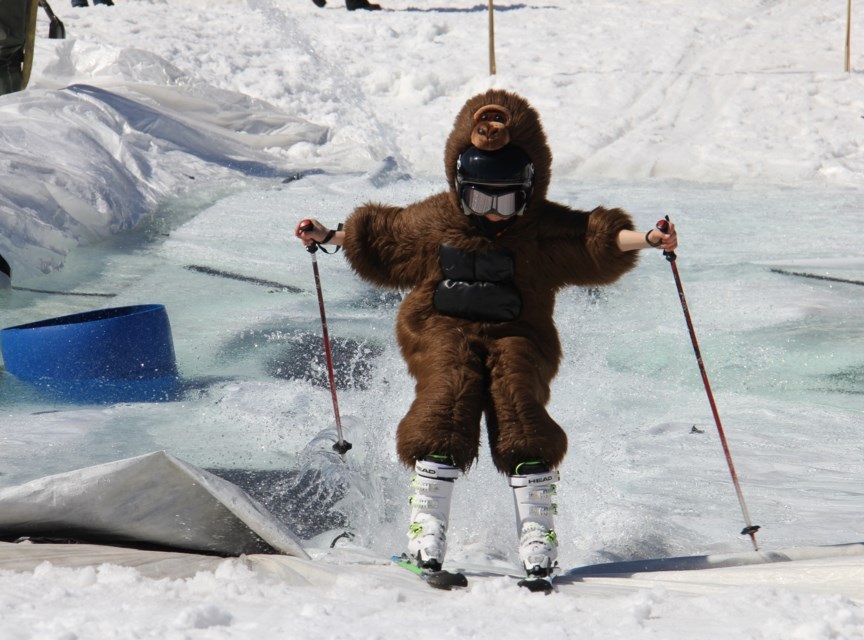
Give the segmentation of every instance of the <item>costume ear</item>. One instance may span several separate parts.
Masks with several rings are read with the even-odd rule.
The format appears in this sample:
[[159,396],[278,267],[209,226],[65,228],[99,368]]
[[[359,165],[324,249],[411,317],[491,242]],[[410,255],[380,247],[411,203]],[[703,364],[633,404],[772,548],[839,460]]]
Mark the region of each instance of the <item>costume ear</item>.
[[510,111],[503,106],[491,104],[480,108],[473,115],[474,126],[472,130],[470,139],[473,146],[484,151],[495,151],[507,145],[510,141],[510,133],[508,128],[512,119]]

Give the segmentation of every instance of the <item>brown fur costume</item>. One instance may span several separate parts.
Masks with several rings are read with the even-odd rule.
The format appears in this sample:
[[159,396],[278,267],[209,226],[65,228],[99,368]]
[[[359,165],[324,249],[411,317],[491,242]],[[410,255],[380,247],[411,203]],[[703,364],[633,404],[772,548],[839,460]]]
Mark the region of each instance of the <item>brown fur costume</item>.
[[[545,410],[562,352],[553,318],[556,292],[567,285],[592,286],[610,284],[636,265],[636,252],[621,252],[615,241],[620,230],[634,228],[629,215],[618,209],[598,208],[590,212],[577,211],[546,199],[551,173],[552,156],[538,114],[523,97],[501,90],[491,90],[468,100],[456,118],[445,149],[445,170],[450,189],[403,208],[370,203],[357,208],[345,222],[344,252],[357,274],[375,285],[411,290],[400,307],[396,326],[398,342],[409,371],[416,381],[416,398],[397,430],[397,451],[406,466],[430,454],[450,455],[457,466],[466,471],[478,457],[481,417],[484,413],[494,465],[503,473],[512,473],[519,462],[541,460],[556,468],[567,452],[567,435]],[[509,142],[523,149],[535,164],[534,186],[525,212],[499,237],[485,236],[462,210],[455,186],[457,157],[472,145],[492,151]],[[478,254],[498,248],[511,251],[515,258],[513,281],[522,298],[521,314],[514,320],[495,322],[467,320],[438,313],[432,302],[435,289],[444,278],[438,252],[442,244]]]

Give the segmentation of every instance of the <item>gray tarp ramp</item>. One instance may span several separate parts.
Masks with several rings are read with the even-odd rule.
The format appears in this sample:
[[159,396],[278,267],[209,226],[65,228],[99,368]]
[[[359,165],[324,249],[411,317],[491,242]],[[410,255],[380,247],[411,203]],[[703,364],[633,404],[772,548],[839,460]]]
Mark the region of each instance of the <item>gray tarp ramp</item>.
[[308,557],[294,533],[259,504],[233,484],[162,451],[137,457],[42,478],[19,486],[0,489],[0,539],[11,540],[19,537],[65,539],[89,543],[127,545],[230,556],[249,554],[282,554],[304,558]]

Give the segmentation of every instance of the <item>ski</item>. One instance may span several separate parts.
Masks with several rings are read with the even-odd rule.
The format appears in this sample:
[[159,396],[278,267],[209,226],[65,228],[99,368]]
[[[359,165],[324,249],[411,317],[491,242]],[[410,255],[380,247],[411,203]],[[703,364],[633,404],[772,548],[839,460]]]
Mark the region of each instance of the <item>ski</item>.
[[394,555],[390,558],[394,563],[403,568],[410,571],[419,577],[430,586],[437,589],[446,590],[451,590],[454,588],[462,588],[468,586],[467,578],[461,573],[444,570],[434,571],[426,570],[414,564],[407,555],[403,554],[400,556]]

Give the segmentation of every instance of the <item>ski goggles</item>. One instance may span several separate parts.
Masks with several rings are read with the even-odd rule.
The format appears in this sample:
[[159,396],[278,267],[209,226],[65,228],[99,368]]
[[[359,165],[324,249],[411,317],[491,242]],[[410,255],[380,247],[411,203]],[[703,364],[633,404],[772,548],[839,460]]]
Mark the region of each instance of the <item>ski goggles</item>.
[[464,185],[461,190],[460,197],[464,213],[468,215],[483,215],[494,213],[502,217],[506,218],[522,214],[527,203],[527,192],[523,189],[517,189],[510,191],[489,191],[473,185]]

